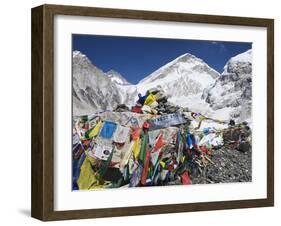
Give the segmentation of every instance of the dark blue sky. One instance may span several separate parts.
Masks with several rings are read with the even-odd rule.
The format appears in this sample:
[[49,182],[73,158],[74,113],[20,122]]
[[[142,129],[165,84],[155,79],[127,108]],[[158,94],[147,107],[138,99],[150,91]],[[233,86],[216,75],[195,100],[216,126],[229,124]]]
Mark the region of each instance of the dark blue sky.
[[130,82],[135,84],[142,79],[157,69],[181,55],[186,53],[190,53],[202,59],[210,66],[219,72],[222,72],[224,65],[230,58],[251,48],[252,43],[230,42],[208,41],[171,39],[147,38],[124,37],[110,36],[82,35],[74,34],[72,39],[73,45],[73,50],[78,50],[85,54],[92,62],[96,66],[106,72],[112,69],[120,73]]

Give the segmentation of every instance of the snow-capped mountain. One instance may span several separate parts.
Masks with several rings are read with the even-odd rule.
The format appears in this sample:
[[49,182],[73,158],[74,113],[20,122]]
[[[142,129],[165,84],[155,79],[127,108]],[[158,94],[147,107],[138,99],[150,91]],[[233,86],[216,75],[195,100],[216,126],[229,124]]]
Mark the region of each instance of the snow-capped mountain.
[[252,71],[252,51],[250,50],[232,58],[227,62],[221,75],[209,66],[202,60],[188,53],[183,55],[168,63],[146,77],[135,85],[130,84],[120,73],[112,70],[106,73],[101,70],[91,63],[89,59],[83,54],[77,51],[73,52],[73,115],[90,114],[97,112],[114,109],[119,104],[134,105],[137,99],[137,94],[141,92],[143,96],[147,90],[151,88],[160,87],[165,93],[171,103],[184,107],[188,107],[192,111],[199,112],[213,118],[224,120],[228,120],[233,117],[238,121],[249,120],[251,113],[251,85],[252,79],[251,75]]
[[195,95],[201,95],[203,90],[209,85],[215,82],[215,80],[220,74],[211,68],[202,60],[188,53],[181,56],[160,68],[135,85],[130,84],[121,74],[113,70],[105,73],[90,62],[90,61],[85,55],[78,51],[73,51],[73,111],[74,115],[79,114],[86,114],[89,112],[96,111],[112,110],[119,104],[124,103],[130,106],[134,104],[137,98],[137,93],[141,93],[144,95],[148,89],[156,87],[161,87],[169,97],[178,98],[186,98]]
[[213,69],[208,66],[204,61],[198,58],[193,55],[187,53],[179,57],[167,64],[163,66],[142,80],[137,84],[138,91],[143,93],[148,89],[155,87],[161,87],[165,92],[169,96],[174,98],[179,97],[185,97],[197,94],[202,92],[206,86],[215,82],[215,79],[219,77],[219,73]]
[[101,111],[114,109],[119,103],[127,101],[123,94],[120,93],[118,86],[115,82],[112,82],[111,78],[108,76],[101,70],[94,65],[92,63],[87,57],[87,56],[78,51],[74,51],[73,54],[73,115],[92,114],[90,113]]
[[217,111],[220,110],[228,111],[230,117],[235,119],[238,121],[243,121],[245,120],[250,121],[251,115],[252,93],[252,51],[251,49],[247,51],[236,56],[231,58],[226,64],[223,72],[213,85],[205,89],[203,93],[203,97],[213,110]]
[[107,72],[106,75],[107,76],[109,77],[111,81],[119,85],[131,85],[131,83],[130,83],[119,73],[114,70],[111,70]]

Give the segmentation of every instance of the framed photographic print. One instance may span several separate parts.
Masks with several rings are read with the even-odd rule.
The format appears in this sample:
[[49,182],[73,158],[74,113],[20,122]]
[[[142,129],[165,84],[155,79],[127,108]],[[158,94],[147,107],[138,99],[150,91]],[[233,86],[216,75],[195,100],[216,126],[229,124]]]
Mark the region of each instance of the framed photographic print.
[[32,9],[32,216],[45,221],[54,220],[123,216],[133,215],[274,206],[274,20],[268,19],[205,15],[52,5],[43,5]]

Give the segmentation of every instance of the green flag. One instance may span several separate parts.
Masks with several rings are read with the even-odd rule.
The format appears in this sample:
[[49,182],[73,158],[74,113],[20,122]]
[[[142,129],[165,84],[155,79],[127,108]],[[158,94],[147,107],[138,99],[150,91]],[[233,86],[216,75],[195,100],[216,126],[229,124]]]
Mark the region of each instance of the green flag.
[[140,153],[139,157],[142,162],[144,163],[145,162],[146,154],[147,146],[148,138],[148,134],[144,134],[142,138],[141,145]]

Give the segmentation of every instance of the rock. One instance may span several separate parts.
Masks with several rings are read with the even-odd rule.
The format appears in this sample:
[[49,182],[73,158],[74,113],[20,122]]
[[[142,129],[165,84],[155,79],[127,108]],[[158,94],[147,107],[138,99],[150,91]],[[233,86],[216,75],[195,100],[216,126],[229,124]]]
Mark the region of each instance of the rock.
[[130,111],[129,107],[124,104],[120,104],[118,105],[117,105],[116,109],[113,111],[118,112],[126,112]]
[[204,89],[202,96],[212,109],[216,111],[222,109],[230,107],[234,108],[230,111],[230,116],[242,120],[251,118],[252,90],[252,52],[253,51],[249,50],[232,58],[228,61],[224,68],[223,72],[213,85],[208,88]]
[[242,142],[238,145],[237,150],[244,153],[249,151],[251,147],[251,144],[248,142]]

